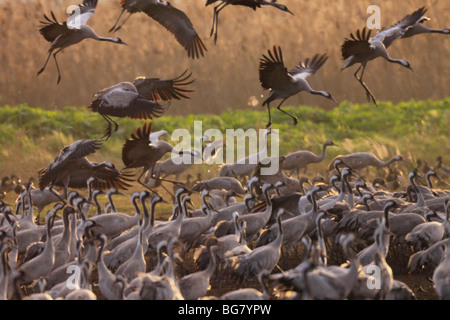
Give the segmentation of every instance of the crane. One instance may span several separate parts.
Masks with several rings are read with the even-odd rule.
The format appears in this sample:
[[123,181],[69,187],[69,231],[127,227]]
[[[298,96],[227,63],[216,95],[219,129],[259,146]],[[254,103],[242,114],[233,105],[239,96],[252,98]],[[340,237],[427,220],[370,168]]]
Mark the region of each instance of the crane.
[[402,39],[411,37],[418,34],[430,33],[445,34],[450,34],[450,29],[447,28],[443,29],[434,29],[424,26],[424,22],[432,20],[430,18],[423,16],[422,16],[412,27],[408,29],[406,33],[401,37],[404,38]]
[[293,152],[287,155],[282,167],[283,170],[290,170],[290,174],[292,175],[293,171],[297,172],[298,179],[300,180],[299,172],[302,167],[306,170],[307,164],[318,163],[324,160],[326,148],[329,146],[337,146],[332,140],[326,140],[322,146],[322,151],[320,155],[317,155],[308,150],[301,150]]
[[[75,10],[64,23],[60,23],[53,12],[51,12],[51,17],[44,15],[45,20],[41,22],[40,33],[47,41],[51,43],[47,59],[43,67],[38,71],[37,75],[40,75],[45,69],[52,54],[58,71],[58,77],[57,84],[59,84],[61,79],[61,72],[56,57],[56,55],[64,49],[80,42],[85,39],[93,39],[99,41],[106,41],[126,45],[120,38],[114,37],[115,38],[102,37],[96,34],[93,29],[86,24],[88,20],[95,12],[98,0],[84,0],[82,4],[78,5],[79,10]],[[80,25],[76,25],[78,20]]]
[[[186,13],[175,7],[168,1],[152,0],[121,0],[120,3],[122,10],[115,24],[109,31],[111,32],[118,31],[125,23],[132,14],[142,12],[157,22],[170,32],[175,37],[179,44],[185,48],[189,57],[194,59],[204,55],[204,51],[208,50],[202,41]],[[117,27],[121,17],[126,10],[129,14],[127,18]]]
[[312,59],[308,58],[289,71],[284,65],[281,47],[273,46],[273,53],[269,49],[267,55],[263,55],[259,64],[259,78],[262,88],[270,91],[269,97],[263,102],[263,106],[267,105],[269,120],[266,126],[268,128],[271,124],[270,103],[275,100],[282,99],[281,103],[276,108],[289,116],[293,119],[295,126],[298,122],[298,118],[281,109],[281,105],[289,98],[303,91],[307,91],[311,94],[320,95],[337,103],[330,93],[325,91],[317,91],[311,88],[305,78],[313,75],[321,68],[328,58],[326,54],[320,55],[316,53]]
[[[124,118],[141,119],[146,120],[161,116],[165,109],[160,101],[166,101],[186,99],[190,99],[186,94],[194,91],[183,88],[193,83],[195,81],[190,79],[191,73],[187,74],[188,70],[186,70],[178,76],[174,78],[162,80],[159,78],[150,78],[142,76],[135,78],[133,82],[121,82],[96,92],[94,98],[89,107],[93,112],[97,112],[107,121],[108,125],[106,132],[105,137],[110,138],[113,123],[117,132],[118,124],[110,116]],[[166,132],[162,130],[155,134],[155,139]]]
[[[400,65],[413,71],[409,62],[405,60],[391,58],[386,50],[395,40],[403,37],[408,30],[420,20],[426,10],[424,6],[395,23],[389,27],[382,30],[371,38],[371,34],[372,30],[367,30],[365,26],[362,31],[357,30],[355,35],[350,33],[350,39],[347,37],[341,47],[342,59],[347,60],[341,70],[343,70],[359,62],[360,66],[353,75],[363,87],[366,92],[368,100],[377,105],[377,102],[374,96],[362,79],[368,62],[380,57],[391,63],[395,63]],[[360,77],[356,76],[361,69]]]
[[[162,158],[167,152],[177,152],[168,142],[161,140],[150,142],[149,138],[151,131],[151,122],[147,122],[143,126],[136,129],[136,133],[131,134],[131,138],[127,139],[123,145],[122,152],[122,159],[126,169],[131,168],[143,168],[142,172],[136,181],[148,190],[149,188],[140,180],[147,170],[151,170],[152,173],[156,162]],[[176,184],[179,182],[169,180],[152,175],[151,178],[157,180],[170,182]],[[150,189],[154,193],[154,191]]]
[[276,3],[276,0],[266,1],[268,0],[207,0],[206,5],[207,6],[217,2],[221,2],[216,6],[214,8],[212,28],[210,34],[211,38],[214,34],[214,43],[216,44],[217,40],[218,24],[219,20],[218,18],[220,11],[229,5],[236,5],[248,7],[255,10],[263,5],[271,6],[288,13],[293,14],[288,8],[287,6],[282,4]]
[[103,189],[113,187],[120,189],[127,189],[130,185],[127,183],[131,181],[128,174],[119,172],[113,163],[108,161],[97,163],[89,161],[86,156],[94,153],[102,147],[104,139],[82,139],[75,142],[68,146],[64,147],[53,161],[45,167],[38,171],[38,182],[40,190],[44,190],[47,186],[51,186],[49,190],[53,192],[53,187],[58,186],[63,187],[63,198],[56,192],[53,193],[62,201],[67,197],[67,190],[69,187],[74,188],[83,188],[87,186],[87,181],[92,177],[96,178],[91,185],[97,189]]

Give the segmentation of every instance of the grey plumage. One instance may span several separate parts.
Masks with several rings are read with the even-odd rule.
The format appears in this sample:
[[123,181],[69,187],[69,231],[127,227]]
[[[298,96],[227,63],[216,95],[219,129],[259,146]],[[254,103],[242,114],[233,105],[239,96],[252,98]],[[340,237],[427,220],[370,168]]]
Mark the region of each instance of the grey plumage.
[[[95,40],[112,42],[118,44],[126,44],[119,38],[108,38],[97,35],[92,28],[86,25],[87,20],[94,14],[98,0],[84,0],[82,4],[78,6],[79,10],[79,14],[75,11],[68,19],[66,22],[60,23],[56,18],[53,12],[51,12],[51,18],[44,14],[44,21],[40,21],[42,25],[39,31],[46,40],[51,43],[47,59],[43,67],[38,71],[37,75],[41,74],[45,69],[50,58],[53,53],[53,55],[58,72],[58,78],[57,83],[59,84],[61,77],[61,72],[56,57],[56,55],[64,49],[81,41],[90,38]],[[77,25],[75,21],[79,21],[81,25]]]
[[[373,37],[371,37],[372,30],[367,30],[365,26],[362,31],[357,30],[355,35],[350,33],[350,38],[346,38],[341,47],[342,59],[347,60],[341,70],[343,70],[355,64],[361,64],[355,73],[354,76],[363,87],[366,93],[368,100],[377,105],[377,101],[370,90],[362,80],[367,63],[370,61],[380,57],[389,62],[399,64],[404,67],[412,70],[409,62],[405,60],[395,59],[391,58],[386,49],[396,40],[403,37],[408,30],[415,24],[416,24],[426,11],[424,6],[411,14],[400,20],[389,27],[382,30]],[[361,70],[359,78],[356,74]]]
[[263,102],[263,106],[267,105],[269,121],[265,127],[270,127],[271,123],[270,104],[273,100],[282,99],[281,103],[276,108],[289,116],[293,119],[295,125],[299,122],[296,117],[281,109],[281,106],[285,100],[303,91],[307,91],[311,94],[324,96],[326,98],[336,102],[330,93],[325,91],[317,91],[311,88],[305,78],[313,75],[321,68],[328,58],[326,54],[321,55],[317,54],[311,59],[309,58],[299,64],[295,67],[288,71],[284,64],[283,59],[282,52],[280,47],[274,46],[272,51],[268,50],[267,55],[263,55],[259,64],[259,78],[262,88],[270,91],[269,97]]
[[[142,12],[160,24],[174,36],[179,44],[185,48],[189,57],[193,59],[200,58],[207,49],[195,29],[188,16],[181,10],[171,5],[168,1],[150,0],[121,0],[122,11],[115,24],[110,30],[110,32],[119,30],[133,13]],[[130,14],[118,27],[117,25],[122,15],[126,11]]]

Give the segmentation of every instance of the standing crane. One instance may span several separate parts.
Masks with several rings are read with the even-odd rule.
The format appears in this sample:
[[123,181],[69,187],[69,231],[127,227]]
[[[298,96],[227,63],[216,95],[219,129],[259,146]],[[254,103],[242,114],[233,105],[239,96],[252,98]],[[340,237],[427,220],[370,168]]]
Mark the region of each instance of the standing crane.
[[[122,11],[113,27],[109,30],[110,32],[117,31],[121,28],[132,14],[140,12],[144,12],[148,16],[157,22],[170,32],[175,37],[179,44],[185,48],[189,57],[194,59],[204,55],[204,51],[208,50],[197,33],[192,23],[187,15],[182,11],[171,5],[168,1],[152,0],[121,0],[120,3]],[[129,14],[127,18],[117,27],[121,17],[126,10]]]
[[[359,62],[360,66],[354,74],[354,76],[363,87],[366,92],[368,100],[377,105],[377,102],[374,96],[362,79],[368,62],[380,57],[391,63],[395,63],[413,71],[408,61],[404,60],[391,58],[386,49],[396,40],[403,37],[411,27],[415,25],[421,18],[426,10],[424,6],[413,13],[408,15],[391,26],[382,30],[371,38],[371,30],[367,30],[364,26],[363,31],[357,30],[356,35],[350,34],[350,39],[347,37],[341,47],[342,59],[347,60],[341,70],[343,70]],[[361,73],[358,79],[358,73],[361,69]]]
[[279,209],[276,216],[278,230],[277,237],[271,242],[265,245],[261,246],[246,254],[238,257],[234,268],[237,278],[242,279],[259,274],[261,272],[267,272],[270,274],[277,265],[281,254],[281,248],[283,236],[283,231],[281,221],[281,217],[284,213],[284,209]]
[[[165,110],[159,101],[169,101],[173,100],[190,99],[186,94],[194,91],[183,88],[193,83],[195,81],[190,79],[191,73],[187,74],[188,70],[186,70],[176,78],[164,80],[157,78],[150,78],[141,76],[136,78],[133,82],[121,82],[104,89],[96,92],[93,100],[90,105],[91,110],[100,114],[107,121],[108,125],[105,136],[109,138],[111,133],[113,123],[117,132],[118,124],[109,116],[146,120],[161,116]],[[166,131],[160,131],[162,135]]]
[[442,257],[440,262],[438,266],[434,270],[432,279],[435,287],[435,291],[438,296],[439,300],[450,300],[450,257],[448,247],[449,246],[444,244],[439,247],[442,253]]
[[326,148],[329,146],[337,146],[332,140],[328,140],[323,143],[322,147],[322,151],[320,155],[317,155],[308,150],[301,150],[293,152],[287,155],[282,167],[283,170],[290,170],[290,174],[292,175],[293,171],[297,172],[298,179],[300,180],[299,172],[302,167],[306,171],[307,164],[318,163],[324,160]]
[[216,44],[217,40],[218,24],[219,20],[218,18],[220,11],[229,5],[236,5],[248,7],[254,10],[261,7],[262,5],[266,5],[274,7],[282,11],[288,12],[293,15],[293,14],[286,6],[282,4],[276,3],[276,0],[266,1],[268,0],[207,0],[206,5],[207,6],[217,2],[221,2],[216,6],[214,8],[213,21],[210,36],[212,37],[214,34],[214,43]]
[[330,93],[323,91],[317,91],[311,88],[305,78],[313,75],[321,68],[328,58],[326,54],[321,55],[317,54],[311,59],[308,58],[289,71],[287,69],[284,64],[281,48],[274,46],[273,53],[268,49],[268,55],[264,55],[260,60],[259,69],[259,76],[260,82],[263,88],[270,91],[269,97],[263,102],[263,106],[267,105],[269,120],[266,127],[270,127],[271,123],[270,103],[275,100],[282,99],[281,103],[276,108],[289,116],[293,119],[295,126],[298,122],[298,118],[281,109],[281,105],[289,98],[303,91],[307,91],[311,94],[324,96],[326,98],[336,102]]
[[37,75],[40,75],[45,69],[52,54],[54,58],[58,73],[58,78],[57,83],[59,84],[61,77],[61,72],[56,57],[56,55],[64,49],[80,42],[85,39],[93,39],[99,41],[105,41],[127,45],[121,39],[116,37],[111,38],[98,36],[92,28],[86,25],[89,18],[94,14],[98,0],[85,0],[78,7],[79,10],[75,10],[69,18],[65,22],[61,23],[56,19],[55,14],[51,11],[51,18],[44,14],[45,21],[41,21],[42,25],[39,30],[40,34],[49,42],[51,43],[47,59],[43,67],[38,71]]

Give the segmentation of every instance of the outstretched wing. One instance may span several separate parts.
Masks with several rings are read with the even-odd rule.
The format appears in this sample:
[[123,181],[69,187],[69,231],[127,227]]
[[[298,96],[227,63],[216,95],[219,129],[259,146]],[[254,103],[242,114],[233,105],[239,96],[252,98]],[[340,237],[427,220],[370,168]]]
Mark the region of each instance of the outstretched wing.
[[159,117],[165,110],[164,106],[157,102],[149,100],[139,94],[133,84],[128,82],[123,82],[97,92],[94,99],[91,103],[89,107],[92,111],[100,113],[100,114],[118,117],[128,117],[134,119],[151,119],[154,117]]
[[[92,186],[95,189],[107,190],[111,188],[126,190],[131,186],[130,182],[134,181],[133,177],[135,175],[125,170],[119,172],[111,162],[108,166],[110,170],[107,170],[101,173],[103,174],[98,173],[95,177]],[[105,166],[106,161],[102,163],[98,164],[98,166]]]
[[148,4],[143,11],[150,17],[159,23],[175,36],[176,40],[185,48],[188,54],[188,57],[195,58],[200,58],[200,56],[204,56],[204,51],[207,51],[206,47],[200,38],[187,15],[182,11],[167,3],[167,4]]
[[264,55],[260,60],[259,69],[259,77],[261,85],[264,89],[274,89],[283,88],[291,84],[292,84],[292,78],[289,76],[288,71],[284,65],[283,60],[281,48],[274,46],[273,49],[273,53],[268,49],[268,55]]
[[159,141],[159,137],[160,137],[165,134],[167,134],[167,131],[165,130],[160,130],[149,134],[149,141],[152,143]]
[[100,114],[123,118],[127,117],[132,119],[147,120],[159,117],[164,113],[165,109],[162,105],[157,102],[149,100],[141,96],[137,96],[126,105],[126,106],[110,104],[104,100],[98,99],[93,100],[89,107],[92,111],[100,113]]
[[102,139],[96,139],[92,140],[79,140],[75,142],[70,145],[63,148],[58,156],[46,167],[38,171],[39,181],[39,188],[42,190],[46,188],[51,181],[51,177],[67,164],[69,161],[85,157],[95,152],[101,148],[103,144],[104,140]]
[[133,167],[135,160],[141,158],[150,151],[155,148],[151,144],[149,140],[150,135],[151,131],[151,122],[147,122],[143,126],[136,129],[136,133],[131,134],[131,137],[125,141],[122,150],[122,161],[126,167]]
[[177,77],[173,79],[165,80],[161,80],[157,78],[151,78],[139,77],[135,79],[133,83],[138,91],[139,94],[150,100],[157,101],[161,100],[166,101],[174,99],[178,100],[185,99],[191,99],[184,94],[194,92],[195,91],[182,88],[193,83],[195,80],[188,81],[191,76],[191,73],[187,74],[188,70],[185,70],[182,74]]
[[95,13],[96,5],[97,7],[98,0],[84,0],[82,4],[78,5],[78,10],[74,10],[67,20],[67,26],[70,28],[79,28],[80,25],[85,25],[90,17]]
[[356,36],[352,33],[348,39],[347,37],[341,47],[341,53],[344,60],[345,60],[354,55],[367,55],[371,53],[373,49],[372,50],[369,40],[370,40],[371,30],[369,28],[368,32],[365,26],[362,31],[358,30],[356,32]]
[[49,42],[51,43],[57,38],[61,35],[71,31],[70,30],[67,26],[66,22],[60,23],[56,18],[52,10],[51,12],[51,17],[48,17],[48,16],[44,14],[44,21],[40,21],[41,25],[39,31],[42,36]]
[[421,19],[427,10],[425,7],[423,7],[410,14],[406,16],[389,27],[382,30],[370,40],[376,42],[382,42],[387,49],[396,39],[401,38],[407,31],[410,27],[417,23],[421,21]]
[[316,73],[318,69],[320,69],[327,60],[328,58],[326,54],[321,55],[317,54],[311,59],[307,58],[305,61],[300,63],[300,64],[289,71],[289,74],[295,78],[302,78],[304,79]]

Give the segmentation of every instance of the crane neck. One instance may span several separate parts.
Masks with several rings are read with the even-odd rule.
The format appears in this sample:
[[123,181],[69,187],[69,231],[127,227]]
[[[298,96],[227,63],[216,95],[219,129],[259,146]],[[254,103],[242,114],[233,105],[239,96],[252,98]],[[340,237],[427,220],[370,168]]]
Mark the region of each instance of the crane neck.
[[429,29],[430,34],[431,33],[446,34],[450,34],[450,29]]
[[327,149],[328,144],[324,143],[322,147],[322,151],[320,155],[318,157],[317,155],[317,160],[320,161],[322,161],[325,157],[326,151],[326,147]]
[[235,235],[239,236],[241,232],[240,231],[240,227],[238,222],[238,218],[237,216],[233,218],[234,225],[235,229]]
[[354,284],[353,283],[357,278],[358,270],[360,265],[359,260],[355,253],[350,247],[350,243],[347,243],[344,248],[344,251],[347,257],[349,257],[350,263],[350,268],[347,274],[350,280],[347,287],[351,288],[354,286],[349,283]]
[[281,248],[283,236],[283,230],[281,220],[281,216],[279,216],[278,215],[277,220],[278,231],[276,239],[273,242],[275,247]]
[[112,195],[111,193],[107,193],[107,197],[111,207],[111,212],[116,212],[116,208],[114,204],[112,199]]
[[411,178],[409,179],[412,187],[413,187],[414,192],[415,192],[417,197],[417,201],[416,203],[417,207],[424,207],[425,205],[425,200],[421,191],[417,186],[414,179],[415,179],[414,175],[413,177],[409,177]]
[[210,262],[204,272],[210,277],[212,276],[215,270],[216,264],[216,259],[213,248],[211,247],[209,247],[210,261]]
[[100,204],[97,197],[98,195],[99,194],[94,194],[93,198],[92,198],[94,202],[95,208],[96,206],[96,211],[95,215],[101,215],[102,213],[101,205]]
[[321,252],[320,253],[320,260],[322,264],[322,265],[326,266],[327,265],[327,261],[326,246],[324,240],[324,236],[323,232],[322,223],[323,216],[316,218],[316,227],[317,231],[318,241],[320,248]]

